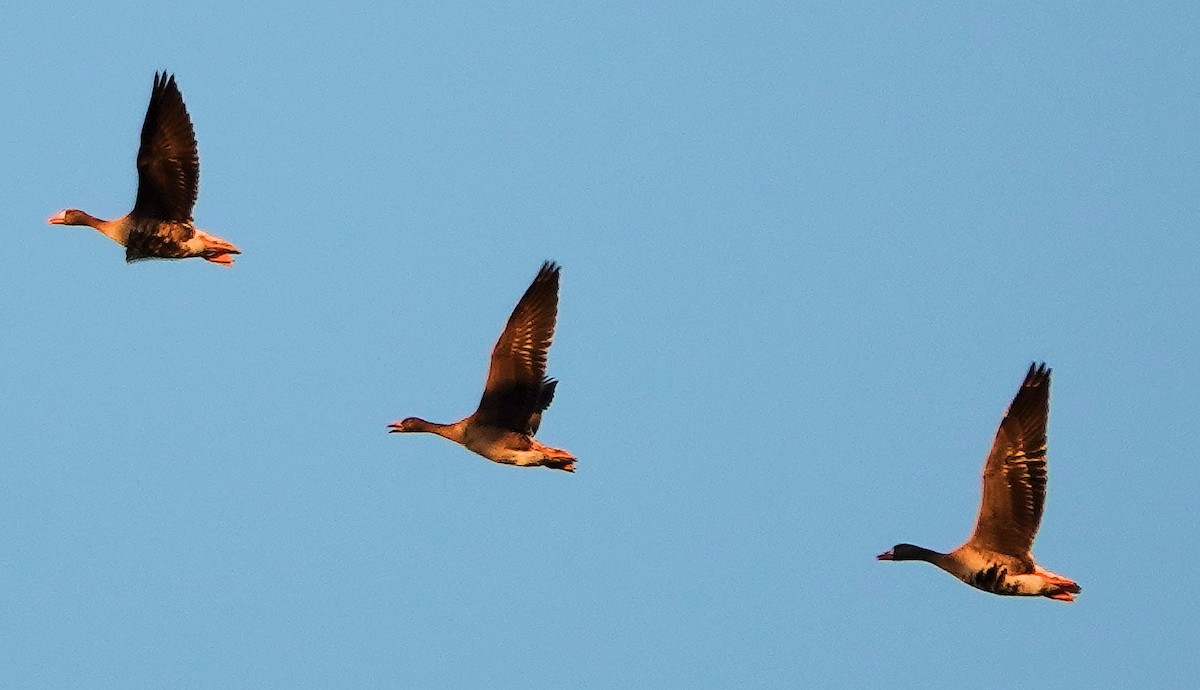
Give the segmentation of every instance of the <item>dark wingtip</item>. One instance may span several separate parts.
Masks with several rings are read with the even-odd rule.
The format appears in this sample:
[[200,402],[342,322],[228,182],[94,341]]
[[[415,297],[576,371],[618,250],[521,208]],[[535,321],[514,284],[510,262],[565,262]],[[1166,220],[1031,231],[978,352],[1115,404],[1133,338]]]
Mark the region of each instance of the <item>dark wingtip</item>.
[[547,260],[543,262],[537,277],[539,280],[552,275],[556,277],[561,273],[561,266],[553,260]]
[[1049,379],[1052,371],[1044,362],[1033,361],[1030,366],[1025,377],[1025,385],[1039,385],[1040,383]]
[[175,76],[168,71],[164,69],[155,72],[153,88],[155,92],[164,92],[170,90],[178,90],[175,80]]
[[544,379],[538,402],[539,410],[545,410],[549,407],[553,400],[558,381],[548,377]]

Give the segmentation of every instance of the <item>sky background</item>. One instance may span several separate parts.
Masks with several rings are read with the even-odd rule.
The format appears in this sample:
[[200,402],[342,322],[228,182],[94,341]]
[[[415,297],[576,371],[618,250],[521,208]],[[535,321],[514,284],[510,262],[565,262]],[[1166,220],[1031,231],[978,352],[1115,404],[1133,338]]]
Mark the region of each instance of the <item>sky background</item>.
[[[1196,538],[1200,219],[1200,11],[1194,3],[933,4],[436,2],[361,5],[300,3],[6,3],[0,11],[0,224],[9,258],[0,274],[0,643],[0,685],[6,688],[591,687],[1195,687],[1200,681]],[[873,556],[902,541],[948,551],[969,535],[978,506],[980,469],[998,421],[1033,359],[1053,366],[1048,504],[1034,554],[1084,587],[1076,604],[985,595],[924,564],[880,563]],[[562,381],[538,437],[579,456],[577,474],[495,465],[437,437],[387,435],[386,423],[410,415],[450,422],[475,410],[494,340],[543,259],[563,264],[559,321],[548,372]],[[115,218],[133,206],[138,137],[155,69],[174,71],[195,125],[203,167],[196,222],[244,250],[231,271],[198,260],[125,264],[121,248],[90,229],[46,225],[45,218],[68,206]]]

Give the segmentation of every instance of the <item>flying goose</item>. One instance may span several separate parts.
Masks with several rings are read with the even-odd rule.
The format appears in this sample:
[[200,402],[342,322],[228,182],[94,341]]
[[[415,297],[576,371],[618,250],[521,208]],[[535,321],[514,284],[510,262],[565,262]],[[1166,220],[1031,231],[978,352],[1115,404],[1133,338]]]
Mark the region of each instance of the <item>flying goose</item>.
[[553,399],[557,381],[545,377],[547,353],[552,341],[556,321],[560,267],[547,260],[517,305],[493,350],[488,374],[482,398],[476,411],[471,415],[452,424],[439,424],[412,417],[390,424],[390,432],[428,432],[444,437],[494,462],[522,466],[541,466],[573,472],[575,459],[568,451],[543,445],[533,438],[538,430],[542,415]]
[[232,266],[234,254],[241,253],[233,244],[193,226],[191,214],[198,194],[199,164],[197,145],[192,124],[173,76],[156,72],[150,100],[143,126],[137,159],[138,189],[134,207],[126,216],[113,220],[99,219],[77,209],[65,209],[47,220],[50,224],[90,226],[125,247],[127,262],[151,258],[175,259],[198,257],[223,266]]
[[983,471],[981,504],[973,534],[967,542],[949,553],[944,554],[910,544],[899,544],[876,558],[880,560],[919,560],[931,563],[978,589],[999,595],[1042,596],[1071,603],[1082,588],[1074,581],[1044,569],[1034,561],[1031,548],[1042,517],[1047,480],[1046,435],[1051,370],[1036,362],[1030,368],[1000,425]]

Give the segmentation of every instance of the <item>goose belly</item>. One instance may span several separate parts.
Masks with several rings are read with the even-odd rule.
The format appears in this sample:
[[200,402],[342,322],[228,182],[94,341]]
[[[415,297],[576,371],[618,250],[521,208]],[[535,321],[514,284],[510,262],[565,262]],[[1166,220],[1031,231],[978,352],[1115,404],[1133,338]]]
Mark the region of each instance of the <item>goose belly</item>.
[[1011,574],[1008,568],[1001,564],[993,564],[987,567],[972,571],[960,576],[963,581],[976,588],[993,594],[1017,596],[1038,596],[1042,594],[1046,584],[1044,578],[1035,574]]
[[468,449],[494,462],[522,466],[539,465],[545,463],[546,455],[542,452],[531,449],[529,441],[512,432],[494,433],[486,430],[467,435],[464,444]]
[[190,222],[168,221],[154,221],[141,224],[133,229],[126,241],[127,260],[131,261],[146,258],[184,258],[193,254],[187,244],[194,236],[194,227]]
[[547,458],[545,454],[537,451],[529,450],[523,451],[506,449],[505,451],[498,453],[494,453],[488,458],[499,463],[523,466],[543,465]]

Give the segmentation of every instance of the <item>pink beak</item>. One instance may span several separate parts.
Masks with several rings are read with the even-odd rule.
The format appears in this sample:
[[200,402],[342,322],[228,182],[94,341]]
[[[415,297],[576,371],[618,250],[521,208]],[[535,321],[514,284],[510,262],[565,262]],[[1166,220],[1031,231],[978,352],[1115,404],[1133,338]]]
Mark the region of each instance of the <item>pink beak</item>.
[[60,212],[50,218],[46,221],[51,224],[65,224],[65,212]]
[[889,561],[894,560],[893,552],[890,550],[877,556],[877,560],[884,560]]

